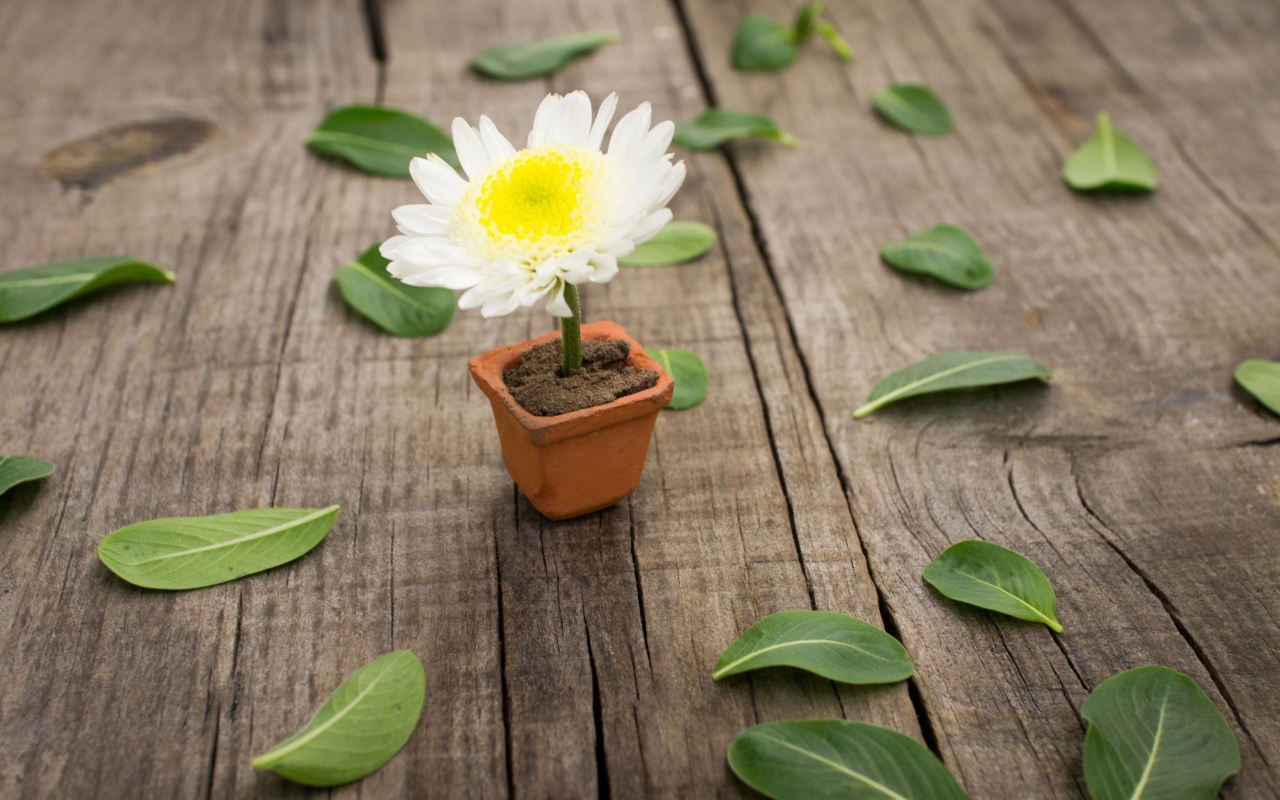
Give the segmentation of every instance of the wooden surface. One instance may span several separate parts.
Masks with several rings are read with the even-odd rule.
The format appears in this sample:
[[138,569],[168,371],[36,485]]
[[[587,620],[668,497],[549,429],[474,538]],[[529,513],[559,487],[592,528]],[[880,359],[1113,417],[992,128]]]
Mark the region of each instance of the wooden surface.
[[[749,797],[723,760],[730,739],[756,721],[837,716],[891,726],[932,746],[974,798],[1083,798],[1081,702],[1107,676],[1155,662],[1190,674],[1222,709],[1240,742],[1244,768],[1224,789],[1225,798],[1280,797],[1280,422],[1231,384],[1238,360],[1280,357],[1280,8],[1263,0],[843,0],[829,12],[858,54],[846,65],[815,42],[788,71],[739,74],[726,61],[734,23],[749,10],[787,18],[791,0],[475,0],[469,3],[339,0],[56,0],[0,5],[0,268],[124,251],[177,272],[176,286],[123,287],[0,331],[0,452],[53,460],[57,474],[0,500],[0,798],[273,797],[308,794],[247,761],[299,727],[347,673],[385,651],[411,647],[427,666],[427,710],[406,749],[379,772],[332,795],[377,798]],[[312,156],[300,142],[329,108],[379,100],[445,123],[486,113],[518,141],[543,93],[577,89],[654,102],[656,118],[686,119],[709,105],[769,113],[805,143],[796,151],[758,142],[695,155],[674,213],[715,225],[722,246],[690,266],[624,271],[583,295],[587,318],[616,320],[648,346],[692,348],[707,362],[713,383],[702,407],[661,414],[641,487],[627,502],[575,522],[549,523],[517,494],[503,468],[487,404],[465,371],[468,356],[550,329],[541,310],[487,321],[470,311],[429,340],[393,339],[345,308],[330,279],[334,269],[392,230],[389,211],[417,197],[411,183],[370,177]],[[330,505],[344,509],[324,544],[296,563],[230,584],[173,595],[130,588],[97,562],[95,543],[128,522],[265,505]],[[790,608],[836,609],[884,626],[904,641],[919,671],[910,684],[861,690],[782,670],[711,682],[718,653],[760,616]],[[1057,589],[1064,634],[946,602],[921,582],[921,568],[951,542],[978,536],[1020,550],[1043,567]],[[910,401],[855,423],[849,416],[880,376],[936,351],[961,348],[1029,351],[1055,369],[1054,384]],[[125,124],[181,118],[216,126],[192,148],[92,180],[55,181],[43,156],[57,146]],[[1163,185],[1153,197],[1107,199],[1074,195],[1060,183],[1059,166],[1103,108],[1154,157]],[[969,228],[998,270],[991,288],[966,295],[888,270],[876,257],[881,245],[943,220]],[[491,44],[583,28],[618,28],[623,40],[543,81],[504,85],[468,74],[466,59]],[[952,106],[957,132],[919,140],[883,125],[869,110],[870,94],[889,82],[920,80]]]

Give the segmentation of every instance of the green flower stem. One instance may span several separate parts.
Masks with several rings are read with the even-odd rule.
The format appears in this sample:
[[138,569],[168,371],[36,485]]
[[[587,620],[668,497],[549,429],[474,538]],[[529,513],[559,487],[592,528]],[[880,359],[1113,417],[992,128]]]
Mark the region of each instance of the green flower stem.
[[572,316],[561,320],[561,325],[563,344],[563,358],[562,375],[566,377],[576,370],[580,369],[582,364],[581,351],[581,312],[579,296],[576,287],[571,284],[566,283],[564,289],[565,299],[572,312]]

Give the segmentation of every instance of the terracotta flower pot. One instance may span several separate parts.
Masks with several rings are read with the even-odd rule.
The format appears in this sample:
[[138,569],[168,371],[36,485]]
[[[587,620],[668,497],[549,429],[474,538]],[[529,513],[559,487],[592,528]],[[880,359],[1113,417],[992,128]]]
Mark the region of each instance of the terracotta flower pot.
[[607,321],[581,325],[582,340],[624,339],[630,342],[629,366],[657,371],[659,378],[653,387],[605,404],[554,416],[534,416],[518,404],[506,386],[503,373],[535,346],[560,337],[556,331],[520,344],[496,348],[470,360],[469,365],[473,379],[490,400],[507,469],[519,487],[539,511],[551,519],[566,519],[606,508],[632,493],[639,484],[657,414],[672,396],[674,381],[620,325]]

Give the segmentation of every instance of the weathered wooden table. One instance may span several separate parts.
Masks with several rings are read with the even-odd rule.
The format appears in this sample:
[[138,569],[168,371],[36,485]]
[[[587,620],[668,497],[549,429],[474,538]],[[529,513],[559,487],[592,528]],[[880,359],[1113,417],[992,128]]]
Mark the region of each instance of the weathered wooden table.
[[[755,721],[840,716],[891,726],[933,747],[974,798],[1082,798],[1080,706],[1092,686],[1122,669],[1158,662],[1190,674],[1227,715],[1244,760],[1225,797],[1277,797],[1280,766],[1280,424],[1231,383],[1238,360],[1280,355],[1280,6],[1264,0],[845,0],[830,11],[858,54],[848,66],[817,45],[780,74],[736,73],[726,56],[734,24],[747,9],[788,18],[797,0],[468,0],[8,1],[0,11],[0,268],[124,251],[176,271],[177,285],[125,287],[0,331],[0,451],[55,461],[57,474],[0,502],[0,798],[297,797],[305,793],[248,761],[297,728],[352,669],[391,649],[412,648],[427,666],[427,710],[406,749],[383,769],[335,797],[744,797],[724,761],[729,740]],[[694,156],[675,215],[716,225],[722,247],[679,269],[630,269],[584,296],[588,319],[616,319],[646,344],[699,351],[714,382],[702,407],[661,414],[641,489],[624,504],[575,522],[548,523],[517,494],[503,468],[487,405],[465,371],[468,356],[550,329],[541,310],[486,322],[470,311],[434,339],[396,340],[347,310],[330,280],[334,269],[392,230],[389,210],[418,197],[412,183],[370,177],[313,156],[300,142],[331,107],[381,101],[437,120],[488,113],[516,140],[544,92],[576,89],[654,102],[657,118],[686,119],[710,104],[771,114],[805,143],[798,150],[754,143]],[[269,505],[344,507],[326,542],[299,562],[251,578],[187,594],[138,591],[97,562],[95,543],[130,521]],[[919,670],[910,684],[859,690],[780,670],[714,684],[709,674],[722,648],[766,613],[805,607],[849,612],[901,636]],[[1017,549],[1041,564],[1057,588],[1064,634],[946,602],[922,584],[921,568],[951,542],[976,536]],[[855,423],[849,416],[881,375],[942,349],[1016,349],[1054,367],[1055,383],[907,402]],[[37,166],[54,146],[122,124],[181,117],[217,126],[190,150],[109,175],[84,170],[60,185]],[[1060,182],[1060,164],[1104,109],[1154,157],[1163,185],[1153,197],[1108,199],[1075,195]],[[999,271],[992,287],[969,295],[897,274],[878,261],[879,246],[943,220],[972,230]],[[467,73],[466,59],[491,44],[586,28],[619,28],[623,40],[542,83],[498,84]],[[930,83],[958,118],[954,136],[921,140],[885,126],[868,109],[871,92],[900,79]]]

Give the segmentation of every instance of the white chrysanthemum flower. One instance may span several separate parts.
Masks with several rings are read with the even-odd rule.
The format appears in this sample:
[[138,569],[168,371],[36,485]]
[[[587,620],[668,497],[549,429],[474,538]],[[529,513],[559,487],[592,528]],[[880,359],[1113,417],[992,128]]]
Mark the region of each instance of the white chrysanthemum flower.
[[651,127],[651,107],[647,101],[618,121],[606,152],[600,148],[617,104],[617,95],[606,97],[593,121],[591,102],[583,91],[547,96],[540,105],[525,149],[517,151],[485,115],[476,130],[461,118],[453,120],[453,141],[467,181],[435,154],[411,161],[411,176],[430,203],[398,207],[392,214],[402,234],[386,241],[381,248],[391,274],[408,284],[467,290],[459,299],[460,309],[480,307],[484,317],[505,315],[550,295],[546,309],[560,318],[573,316],[565,297],[565,284],[609,281],[617,272],[617,260],[660,231],[673,216],[666,206],[685,179],[684,162],[672,164],[672,154],[666,152],[675,130],[670,120]]

